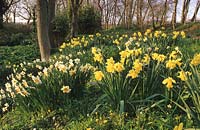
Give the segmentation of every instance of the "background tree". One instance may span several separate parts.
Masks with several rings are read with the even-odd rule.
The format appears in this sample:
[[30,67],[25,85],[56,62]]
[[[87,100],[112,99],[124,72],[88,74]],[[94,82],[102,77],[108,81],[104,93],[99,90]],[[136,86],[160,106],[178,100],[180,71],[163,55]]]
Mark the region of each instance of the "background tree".
[[182,15],[181,19],[181,23],[184,24],[186,20],[189,8],[190,0],[184,0],[183,2]]
[[17,3],[18,2],[20,1],[18,0],[0,0],[0,29],[4,28],[3,27],[3,15],[7,12],[5,11],[9,11],[8,10],[11,6],[12,5]]
[[197,14],[200,7],[200,0],[198,0],[196,5],[195,10],[193,16],[191,20],[191,22],[195,22],[196,20]]
[[78,32],[78,14],[79,8],[81,4],[83,1],[84,0],[69,0],[70,7],[71,11],[70,10],[71,14],[71,27],[70,36],[73,37],[77,36]]
[[55,42],[54,43],[53,34],[53,21],[55,17],[56,7],[55,9],[56,1],[57,0],[48,0],[48,27],[49,37],[50,43],[52,48],[56,48],[57,46]]
[[173,0],[173,9],[172,20],[171,21],[173,29],[175,29],[176,24],[176,20],[177,10],[178,0]]

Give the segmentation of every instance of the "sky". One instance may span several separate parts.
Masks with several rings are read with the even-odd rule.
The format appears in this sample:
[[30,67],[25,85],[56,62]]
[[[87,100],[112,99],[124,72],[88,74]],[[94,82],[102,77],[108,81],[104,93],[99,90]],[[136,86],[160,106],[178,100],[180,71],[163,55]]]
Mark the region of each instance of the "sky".
[[[187,19],[191,19],[193,15],[196,5],[198,1],[199,0],[191,0],[188,13],[187,18]],[[177,13],[177,22],[180,22],[181,21],[181,17],[182,7],[184,0],[178,0]],[[16,20],[16,22],[26,23],[26,21],[25,21],[21,18],[17,17]],[[200,8],[197,15],[197,20],[200,20]]]
[[[188,13],[187,18],[187,19],[191,19],[195,10],[196,5],[198,1],[199,0],[191,0]],[[180,0],[178,1],[177,10],[177,21],[180,21],[181,20],[181,16],[182,8],[184,0]],[[197,15],[197,19],[200,20],[200,8]]]

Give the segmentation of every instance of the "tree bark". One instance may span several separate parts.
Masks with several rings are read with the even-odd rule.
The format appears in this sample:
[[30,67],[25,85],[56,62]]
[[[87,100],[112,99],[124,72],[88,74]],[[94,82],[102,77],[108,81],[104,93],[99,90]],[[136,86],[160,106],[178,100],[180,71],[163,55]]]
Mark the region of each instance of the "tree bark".
[[165,0],[164,7],[164,9],[161,17],[161,21],[160,25],[165,25],[166,21],[166,16],[168,8],[168,3],[167,5],[168,1],[169,0]]
[[195,22],[196,21],[196,17],[199,9],[200,7],[200,0],[198,0],[195,10],[193,16],[191,20],[191,22]]
[[142,32],[143,29],[143,27],[142,14],[143,4],[143,0],[137,0],[137,24],[140,28]]
[[55,48],[59,46],[55,44],[53,36],[53,20],[55,17],[55,6],[56,0],[49,0],[48,5],[48,13],[49,15],[48,19],[49,27],[49,37],[50,43],[52,48]]
[[0,7],[0,29],[4,28],[3,27],[3,3],[2,5],[3,1],[4,0],[0,0],[0,4],[1,2]]
[[182,11],[182,14],[181,23],[184,24],[186,20],[189,8],[190,0],[184,0]]
[[50,44],[48,30],[48,4],[47,0],[37,0],[37,33],[39,46],[40,50],[41,58],[42,61],[48,61],[50,57]]
[[173,2],[174,8],[173,8],[172,21],[171,21],[173,29],[175,29],[176,23],[177,7],[178,1],[179,0],[174,0]]
[[151,0],[148,0],[148,4],[151,10],[152,16],[152,24],[154,30],[155,28],[155,19],[154,12],[151,2]]
[[70,1],[71,13],[71,19],[72,17],[71,22],[71,29],[70,33],[71,37],[76,37],[78,33],[78,14],[79,8],[83,1],[84,0],[68,0]]
[[133,14],[132,16],[133,12],[133,10],[132,12],[133,8],[133,0],[129,0],[128,3],[128,15],[127,26],[128,30],[132,25]]

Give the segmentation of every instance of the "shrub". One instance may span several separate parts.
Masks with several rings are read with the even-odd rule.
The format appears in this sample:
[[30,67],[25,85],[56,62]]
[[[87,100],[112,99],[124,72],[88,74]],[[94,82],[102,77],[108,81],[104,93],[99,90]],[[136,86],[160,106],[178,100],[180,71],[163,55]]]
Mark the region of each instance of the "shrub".
[[96,32],[100,30],[101,28],[101,19],[100,15],[98,11],[93,8],[95,7],[90,6],[86,6],[82,8],[79,12],[79,17],[78,21],[79,19],[78,24],[80,34],[81,33],[87,34]]
[[53,21],[53,33],[56,34],[57,34],[61,36],[66,36],[67,32],[69,32],[69,21],[67,11],[63,11],[65,12],[60,13],[57,15],[55,17]]

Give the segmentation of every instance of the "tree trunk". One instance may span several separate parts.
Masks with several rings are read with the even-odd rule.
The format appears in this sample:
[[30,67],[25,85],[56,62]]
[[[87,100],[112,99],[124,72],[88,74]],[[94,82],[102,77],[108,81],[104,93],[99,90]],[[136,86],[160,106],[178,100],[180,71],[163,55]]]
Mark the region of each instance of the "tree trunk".
[[165,25],[166,21],[166,16],[168,8],[168,4],[167,6],[168,0],[165,0],[164,6],[164,10],[161,17],[161,21],[160,25],[163,26],[161,25]]
[[13,22],[16,23],[16,7],[13,12]]
[[152,16],[152,24],[154,30],[155,28],[155,19],[154,12],[153,8],[151,4],[151,0],[148,0],[148,4],[151,10]]
[[71,12],[71,19],[72,17],[71,22],[71,29],[70,34],[71,36],[69,37],[76,37],[78,33],[78,14],[79,8],[81,4],[83,1],[84,0],[69,0],[70,4]]
[[143,6],[142,8],[143,2],[143,0],[137,0],[137,25],[140,27],[141,31],[143,26],[142,19],[142,10]]
[[125,27],[126,25],[126,18],[127,4],[127,0],[124,0],[123,3],[124,9],[122,13],[122,26]]
[[55,6],[56,0],[49,0],[48,5],[48,11],[49,17],[48,16],[49,29],[49,37],[50,43],[52,48],[54,48],[58,47],[54,41],[53,34],[53,20],[55,17]]
[[3,27],[3,4],[2,6],[3,0],[0,0],[0,4],[1,2],[0,7],[0,29],[4,28]]
[[198,0],[195,10],[193,16],[191,20],[191,22],[195,22],[196,21],[196,17],[199,9],[200,7],[200,0]]
[[47,0],[37,0],[37,33],[39,46],[40,50],[41,58],[42,61],[48,61],[50,57],[50,44],[48,30],[48,4]]
[[190,0],[184,0],[182,12],[181,23],[184,24],[186,20],[189,8]]
[[112,24],[115,28],[117,24],[116,25],[117,12],[117,0],[114,0],[114,5],[113,9],[114,7],[113,16]]
[[33,11],[32,15],[33,25],[33,31],[35,34],[36,30],[36,27],[37,29],[36,24],[36,6],[34,6],[32,11]]
[[132,16],[133,10],[132,12],[133,8],[133,0],[129,0],[128,5],[129,5],[128,8],[129,6],[128,11],[128,17],[127,28],[129,29],[132,25],[133,14]]
[[172,21],[171,21],[173,29],[175,29],[176,23],[177,7],[178,1],[179,0],[174,0],[173,2],[174,8],[173,8]]
[[[71,30],[71,37],[73,37],[77,36],[78,32],[78,23],[77,22],[78,18],[78,14],[77,9],[76,9],[72,11],[72,21],[71,25],[72,23]],[[76,11],[75,12],[75,10],[76,10]]]

